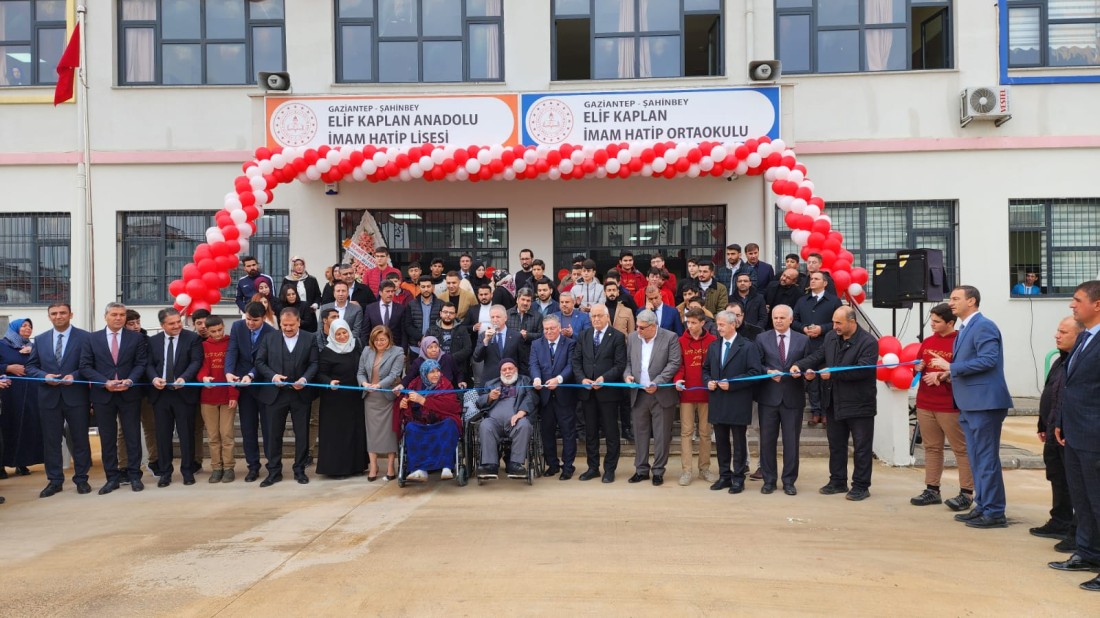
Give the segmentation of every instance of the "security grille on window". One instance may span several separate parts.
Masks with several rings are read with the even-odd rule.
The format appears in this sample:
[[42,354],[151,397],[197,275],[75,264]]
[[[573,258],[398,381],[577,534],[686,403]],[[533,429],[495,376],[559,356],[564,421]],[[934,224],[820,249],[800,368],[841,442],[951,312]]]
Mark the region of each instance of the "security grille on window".
[[553,80],[620,79],[723,75],[722,50],[722,2],[718,0],[553,0]]
[[503,77],[503,45],[502,0],[336,0],[336,50],[337,82],[381,82],[388,83],[498,81]]
[[22,86],[51,85],[57,82],[56,67],[66,44],[66,32],[67,20],[65,0],[0,0],[0,86]]
[[69,300],[70,282],[70,215],[57,213],[38,213],[15,215],[0,215],[0,305],[36,305]]
[[1100,66],[1100,4],[1092,0],[1008,0],[1008,42],[1010,67],[1025,67]]
[[[832,228],[843,235],[845,248],[855,255],[853,264],[870,270],[874,260],[896,258],[897,250],[924,248],[943,251],[945,273],[949,289],[957,281],[958,267],[956,245],[956,214],[957,204],[954,200],[925,201],[846,203],[829,202],[826,211],[832,222]],[[790,232],[782,222],[782,217],[776,217],[776,263],[782,265],[786,254],[800,254],[800,249],[790,240]],[[871,281],[864,287],[869,298],[873,293]]]
[[258,71],[285,71],[284,0],[120,0],[118,36],[119,84],[124,85],[236,85],[255,84]]
[[[499,269],[508,269],[508,214],[506,210],[471,209],[421,210],[371,210],[390,254],[392,263],[403,271],[412,260],[421,263],[424,274],[428,274],[431,261],[436,258],[444,258],[446,271],[458,269],[460,256],[465,253],[489,266]],[[344,251],[340,243],[352,237],[362,218],[365,210],[339,210],[338,215],[338,241],[337,254],[342,258]]]
[[[169,282],[181,276],[183,266],[191,262],[195,247],[205,241],[205,231],[213,222],[215,211],[166,211],[162,212],[128,212],[119,214],[119,289],[122,302],[136,304],[159,304],[172,302],[167,290]],[[277,284],[289,269],[289,212],[269,210],[257,222],[257,231],[249,240],[249,254],[256,256],[262,266],[263,272],[270,275]],[[237,279],[245,274],[239,266],[231,275],[231,284],[221,292],[223,298],[233,299]]]
[[1094,279],[1100,271],[1100,198],[1080,199],[1025,199],[1011,200],[1009,204],[1009,269],[1006,286],[1015,295],[1030,294],[1035,291],[1030,288],[1025,292],[1015,286],[1021,283],[1028,287],[1028,272],[1037,275],[1038,294],[1071,296],[1077,285],[1084,281]]
[[776,0],[775,29],[776,53],[781,60],[784,73],[869,72],[951,68],[953,64],[951,39],[951,0]]

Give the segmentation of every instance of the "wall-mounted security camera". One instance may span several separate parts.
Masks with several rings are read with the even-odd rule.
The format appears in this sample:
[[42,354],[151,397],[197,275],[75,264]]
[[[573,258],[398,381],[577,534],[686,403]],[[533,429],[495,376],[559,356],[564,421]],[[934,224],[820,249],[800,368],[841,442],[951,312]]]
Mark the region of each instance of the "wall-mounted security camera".
[[775,81],[779,79],[781,75],[781,63],[777,60],[766,60],[764,61],[753,61],[749,63],[748,73],[751,81]]
[[289,73],[285,72],[258,72],[258,84],[266,91],[288,91],[291,85]]

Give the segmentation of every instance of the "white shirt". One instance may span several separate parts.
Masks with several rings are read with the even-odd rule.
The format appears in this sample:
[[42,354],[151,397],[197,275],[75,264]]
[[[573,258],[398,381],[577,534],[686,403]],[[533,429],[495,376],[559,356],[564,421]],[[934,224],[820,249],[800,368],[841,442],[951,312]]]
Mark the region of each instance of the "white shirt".
[[53,350],[56,350],[58,336],[63,336],[61,353],[63,358],[71,337],[72,331],[72,327],[71,325],[64,331],[58,331],[55,329],[53,333]]
[[642,346],[641,351],[641,365],[639,379],[639,383],[643,386],[649,386],[652,382],[648,369],[650,365],[656,335],[647,342],[644,337],[640,337]]
[[299,338],[300,330],[299,333],[292,337],[287,337],[284,333],[283,338],[286,346],[289,352],[293,352],[295,348]]
[[721,363],[725,365],[726,359],[726,349],[728,344],[730,353],[732,353],[733,350],[731,345],[736,339],[737,336],[735,332],[734,336],[728,339],[722,339],[722,348],[720,358]]
[[956,330],[962,330],[974,317],[974,316],[978,315],[979,311],[974,312],[965,318],[957,318],[956,325]]
[[491,303],[489,304],[479,305],[478,322],[482,325],[481,328],[483,329],[491,325],[490,318]]
[[172,358],[173,362],[178,355],[178,352],[180,335],[169,335],[165,332],[164,365],[164,370],[161,377],[167,380],[168,356],[168,351],[171,343],[174,343],[173,350],[175,356]]
[[339,304],[334,302],[334,307],[338,312],[340,319],[345,319],[344,314],[345,316],[345,311],[350,304],[350,299],[342,308]]
[[[786,352],[789,352],[790,336],[790,329],[782,332],[775,330],[776,336],[777,347],[781,342],[787,346]],[[780,338],[781,335],[783,337],[782,341]]]
[[117,333],[119,350],[121,350],[122,340],[122,328],[118,331],[112,331],[108,328],[105,329],[108,350],[111,350],[112,340],[115,334]]
[[713,277],[705,282],[698,280],[698,284],[702,292],[705,294],[706,292],[713,283]]

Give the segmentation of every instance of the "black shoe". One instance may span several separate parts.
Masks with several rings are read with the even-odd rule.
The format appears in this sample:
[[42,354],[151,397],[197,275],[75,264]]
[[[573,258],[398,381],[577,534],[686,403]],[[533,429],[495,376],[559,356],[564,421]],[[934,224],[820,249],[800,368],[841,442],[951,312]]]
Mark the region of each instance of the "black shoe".
[[789,496],[793,496],[797,495],[797,488],[793,485],[788,485],[783,488],[784,493]]
[[1071,554],[1075,553],[1077,549],[1077,545],[1075,541],[1075,537],[1067,536],[1054,546],[1054,550],[1060,553],[1064,553]]
[[253,482],[257,480],[259,474],[258,470],[252,470],[250,469],[244,478],[244,482]]
[[477,477],[481,479],[498,479],[499,465],[480,465],[477,470]]
[[148,470],[155,476],[162,476],[160,471],[158,462],[154,460],[148,463]]
[[965,522],[978,518],[982,516],[982,510],[979,508],[975,508],[970,511],[966,513],[955,515],[954,518],[956,521]]
[[282,473],[270,473],[260,484],[261,487],[268,487],[283,480]]
[[521,464],[512,462],[508,462],[506,466],[506,474],[508,478],[517,479],[525,479],[527,476],[527,469]]
[[144,487],[143,483],[140,479],[136,479],[130,482],[131,490],[134,492],[138,492],[143,491]]
[[305,462],[304,462],[306,466],[309,466],[314,464],[314,457],[310,455],[306,458]]
[[644,480],[649,480],[651,476],[647,473],[636,473],[628,479],[628,483],[636,483],[640,482]]
[[718,491],[722,489],[728,489],[733,485],[729,479],[725,479],[719,478],[719,480],[714,482],[710,487],[710,490],[714,491]]
[[818,493],[826,495],[832,495],[846,493],[849,491],[847,485],[839,485],[830,483],[820,488]]
[[764,478],[762,471],[763,470],[759,467],[749,476],[749,480],[756,481],[762,481]]
[[89,483],[85,481],[86,482],[81,482],[76,484],[78,494],[86,494],[90,493],[92,489]]
[[5,498],[1,496],[0,497],[0,504],[4,504],[5,502]]
[[948,499],[943,503],[950,509],[956,512],[960,512],[971,507],[973,503],[972,495],[960,492],[960,494],[953,498]]
[[1030,528],[1029,533],[1034,536],[1060,540],[1066,538],[1067,527],[1056,523],[1052,520],[1048,520],[1043,526]]
[[776,488],[775,484],[765,483],[761,488],[761,494],[773,494]]
[[655,486],[659,486],[663,485],[664,480],[663,479],[663,474],[654,474],[652,480],[652,484]]
[[609,483],[613,483],[615,480],[615,470],[605,470],[602,478],[602,482],[606,484]]
[[300,484],[308,484],[309,480],[308,476],[303,472],[296,472],[294,475],[295,480]]
[[166,474],[161,476],[157,483],[157,487],[161,488],[168,487],[171,483],[171,474]]
[[728,490],[728,493],[733,494],[738,494],[744,492],[744,480],[740,479],[736,481],[731,481],[731,484]]
[[943,502],[940,492],[926,488],[921,494],[915,497],[911,498],[910,503],[916,506],[924,506],[940,504]]
[[201,472],[203,467],[202,466],[202,462],[200,461],[196,461],[194,462],[193,463],[192,472],[194,473]]
[[997,528],[1003,528],[1007,527],[1007,522],[1006,518],[1002,516],[998,517],[983,515],[984,516],[967,521],[966,524],[969,527],[982,529]]
[[1066,571],[1091,571],[1100,568],[1100,564],[1089,561],[1083,558],[1078,554],[1074,553],[1070,558],[1064,561],[1057,561],[1048,563],[1049,567],[1057,570]]
[[1100,592],[1100,576],[1095,578],[1084,583],[1080,584],[1080,588],[1089,591]]
[[42,498],[47,498],[52,496],[62,491],[62,485],[58,484],[50,483],[40,492],[39,497]]
[[0,465],[0,480],[8,479],[10,477],[9,476],[4,466]]
[[560,473],[559,480],[564,481],[570,480],[572,478],[574,470],[571,468],[563,468]]
[[120,488],[118,481],[108,481],[98,492],[99,495],[106,495]]
[[557,466],[548,466],[543,472],[542,476],[547,477],[558,475],[561,470],[561,468]]
[[600,473],[598,469],[594,468],[589,468],[577,478],[582,481],[588,481],[600,477]]
[[28,467],[24,466],[16,466],[16,475],[21,476],[27,476],[31,474],[31,472]]
[[629,444],[635,444],[635,437],[633,431],[628,429],[623,431],[621,436],[622,440]]
[[186,476],[183,480],[183,484],[186,486],[194,485],[196,481],[194,476],[192,475],[190,476]]
[[850,501],[861,501],[871,496],[868,490],[864,488],[852,488],[846,495],[846,499]]

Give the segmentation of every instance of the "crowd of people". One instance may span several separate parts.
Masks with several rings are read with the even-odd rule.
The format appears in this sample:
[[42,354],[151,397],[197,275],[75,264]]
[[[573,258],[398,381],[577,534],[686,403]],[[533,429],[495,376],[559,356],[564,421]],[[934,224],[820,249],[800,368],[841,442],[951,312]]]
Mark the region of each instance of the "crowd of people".
[[[77,492],[88,494],[90,410],[99,430],[107,495],[125,484],[142,491],[142,439],[159,488],[173,483],[177,462],[183,485],[193,485],[203,463],[204,432],[212,484],[235,481],[235,416],[239,424],[246,464],[244,481],[269,486],[283,480],[283,437],[289,415],[294,432],[293,478],[308,484],[307,466],[324,476],[394,479],[399,438],[406,442],[408,481],[453,477],[467,389],[480,416],[476,475],[484,480],[500,475],[501,439],[511,440],[504,471],[508,477],[527,477],[528,444],[541,448],[546,475],[569,481],[577,471],[577,439],[583,431],[586,450],[580,480],[615,481],[622,440],[637,444],[631,483],[664,484],[676,420],[680,420],[680,486],[701,477],[716,491],[743,493],[747,480],[761,480],[761,493],[798,494],[800,429],[823,424],[829,443],[829,481],[818,492],[860,501],[870,497],[878,354],[876,337],[858,324],[856,310],[840,300],[819,255],[789,256],[779,271],[759,259],[759,246],[730,244],[720,266],[705,258],[687,260],[687,278],[678,281],[658,253],[643,271],[628,250],[600,278],[595,260],[577,255],[568,274],[556,282],[530,250],[521,251],[514,293],[488,275],[485,264],[463,254],[457,270],[446,272],[443,260],[396,269],[385,247],[375,250],[376,267],[361,271],[348,264],[334,265],[323,289],[297,256],[279,287],[249,255],[235,297],[243,318],[230,325],[205,311],[191,314],[192,330],[174,307],[158,311],[159,333],[148,336],[138,313],[118,303],[107,304],[104,329],[91,333],[72,327],[70,305],[57,302],[47,310],[53,328],[35,337],[30,320],[14,320],[0,346],[3,395],[3,462],[19,474],[44,461],[48,482],[40,496],[56,495],[64,485],[61,444],[68,442]],[[917,417],[926,452],[925,489],[910,501],[918,507],[944,503],[971,529],[1007,526],[999,451],[1000,429],[1012,402],[1004,378],[1003,343],[997,326],[980,312],[981,294],[972,286],[959,286],[928,315],[932,333],[920,345]],[[1080,285],[1055,339],[1063,354],[1048,376],[1038,429],[1055,497],[1050,522],[1031,533],[1058,538],[1058,549],[1075,553],[1050,567],[1080,572],[1100,567],[1100,498],[1097,347],[1089,342],[1100,326],[1100,281]],[[958,458],[959,494],[944,500],[941,484],[946,443]],[[751,475],[746,433],[755,421],[760,427],[760,461]],[[1100,589],[1100,577],[1081,586]]]

